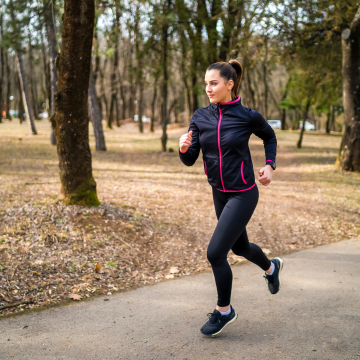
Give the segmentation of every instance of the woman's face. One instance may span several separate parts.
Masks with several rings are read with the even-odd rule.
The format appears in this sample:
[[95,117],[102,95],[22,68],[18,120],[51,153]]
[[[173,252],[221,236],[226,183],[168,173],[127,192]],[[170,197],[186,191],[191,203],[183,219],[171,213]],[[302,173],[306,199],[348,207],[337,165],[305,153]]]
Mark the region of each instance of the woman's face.
[[232,100],[231,95],[231,90],[234,86],[234,82],[230,79],[227,83],[224,78],[220,77],[220,70],[211,69],[213,70],[206,71],[205,76],[205,80],[206,92],[208,96],[211,103],[228,102]]

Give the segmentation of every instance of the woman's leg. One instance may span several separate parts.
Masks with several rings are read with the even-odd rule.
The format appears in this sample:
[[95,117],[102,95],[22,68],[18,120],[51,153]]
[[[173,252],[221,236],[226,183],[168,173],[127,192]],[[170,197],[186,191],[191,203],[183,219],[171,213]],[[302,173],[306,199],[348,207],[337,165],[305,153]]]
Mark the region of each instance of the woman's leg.
[[236,255],[241,256],[245,258],[249,261],[259,266],[265,271],[269,270],[271,267],[271,262],[263,252],[261,248],[257,245],[249,242],[246,230],[246,227],[240,236],[233,246],[232,250]]
[[[232,281],[232,272],[227,260],[227,254],[241,236],[254,211],[258,201],[258,190],[256,186],[250,190],[239,193],[228,195],[213,189],[214,202],[216,213],[219,221],[209,244],[207,252],[208,259],[212,266],[218,293],[218,300],[217,305],[224,308],[230,304]],[[267,269],[271,266],[269,261]]]

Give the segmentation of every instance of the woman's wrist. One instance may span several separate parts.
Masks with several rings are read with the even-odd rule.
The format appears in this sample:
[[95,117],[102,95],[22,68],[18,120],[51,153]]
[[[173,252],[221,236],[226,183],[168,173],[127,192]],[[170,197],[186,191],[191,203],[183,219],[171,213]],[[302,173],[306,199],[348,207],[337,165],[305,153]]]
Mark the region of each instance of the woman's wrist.
[[186,153],[188,151],[189,147],[181,147],[180,145],[179,149],[180,153]]

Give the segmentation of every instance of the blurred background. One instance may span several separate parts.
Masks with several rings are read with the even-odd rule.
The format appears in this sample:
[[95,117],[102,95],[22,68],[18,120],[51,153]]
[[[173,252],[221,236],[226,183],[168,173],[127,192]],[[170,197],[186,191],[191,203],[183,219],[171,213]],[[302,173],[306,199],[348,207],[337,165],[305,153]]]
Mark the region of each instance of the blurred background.
[[[343,128],[341,32],[350,26],[357,9],[357,1],[330,1],[206,0],[126,1],[122,0],[104,1],[95,0],[96,14],[93,46],[92,67],[97,99],[102,117],[107,127],[118,126],[125,119],[142,122],[157,123],[162,123],[163,92],[167,90],[168,98],[166,108],[169,123],[187,123],[195,109],[208,105],[203,79],[206,68],[212,63],[237,58],[245,68],[240,91],[243,105],[260,111],[266,120],[280,120],[274,126],[284,129],[300,129],[302,118],[306,117],[306,130],[317,130],[325,132],[341,132]],[[30,104],[35,120],[46,119],[51,113],[51,64],[61,46],[63,0],[28,1],[20,0],[2,0],[0,21],[1,33],[1,54],[0,87],[1,119],[19,118],[23,122],[26,113],[19,78],[19,70],[15,60],[17,51],[22,54],[23,70],[28,86]],[[168,70],[164,74],[165,63]]]

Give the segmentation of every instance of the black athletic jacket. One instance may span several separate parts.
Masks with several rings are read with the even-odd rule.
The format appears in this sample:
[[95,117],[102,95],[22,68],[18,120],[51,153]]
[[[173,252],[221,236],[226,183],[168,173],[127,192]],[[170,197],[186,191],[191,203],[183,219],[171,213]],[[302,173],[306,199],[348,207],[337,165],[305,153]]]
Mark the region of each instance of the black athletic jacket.
[[238,192],[248,190],[255,186],[255,179],[252,161],[248,144],[249,139],[252,133],[261,138],[264,143],[266,161],[275,161],[277,142],[275,134],[272,128],[258,112],[242,106],[240,96],[237,99],[226,103],[212,103],[207,107],[196,110],[191,119],[189,130],[193,130],[192,139],[192,144],[184,154],[179,150],[180,159],[186,166],[192,166],[197,159],[201,148],[203,154],[204,168],[209,184],[223,192]]

